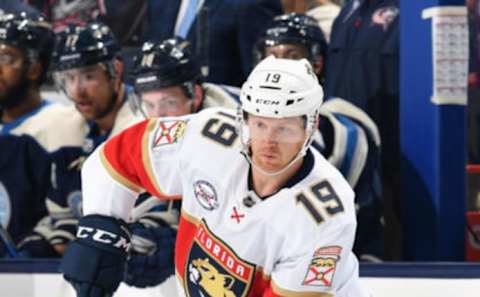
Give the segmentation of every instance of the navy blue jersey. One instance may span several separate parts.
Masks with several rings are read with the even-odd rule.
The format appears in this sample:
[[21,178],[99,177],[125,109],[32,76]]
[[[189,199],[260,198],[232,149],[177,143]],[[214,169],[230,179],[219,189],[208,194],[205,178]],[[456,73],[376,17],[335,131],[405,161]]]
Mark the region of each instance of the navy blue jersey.
[[47,204],[54,219],[77,218],[81,217],[81,180],[80,173],[81,167],[86,158],[101,144],[109,137],[111,133],[101,134],[97,125],[93,122],[85,122],[86,130],[82,146],[66,146],[62,147],[51,154],[51,158],[53,162],[52,169],[52,178],[51,182],[52,186],[49,191]]
[[[27,135],[18,136],[12,135],[0,135],[0,221],[3,226],[7,226],[7,230],[15,242],[17,242],[30,231],[40,219],[46,215],[45,200],[50,178],[50,160],[48,155],[44,149],[31,137]],[[3,247],[0,243],[0,256],[2,253]]]
[[81,146],[69,146],[63,147],[51,154],[52,164],[52,176],[51,187],[48,194],[47,205],[52,222],[54,231],[48,237],[51,244],[55,244],[64,243],[72,238],[66,234],[74,234],[75,232],[77,221],[82,215],[81,193],[81,168],[83,163],[90,153],[92,152],[109,137],[109,134],[100,134],[96,125],[92,122],[87,122],[87,133],[84,137],[84,144]]

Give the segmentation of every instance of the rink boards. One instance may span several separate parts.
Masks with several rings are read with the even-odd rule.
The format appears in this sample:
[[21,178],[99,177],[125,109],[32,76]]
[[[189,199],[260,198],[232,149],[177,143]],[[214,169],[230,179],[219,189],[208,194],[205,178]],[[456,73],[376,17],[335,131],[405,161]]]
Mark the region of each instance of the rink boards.
[[[464,263],[391,263],[387,264],[361,264],[361,271],[362,280],[374,296],[397,297],[413,296],[420,297],[456,296],[461,297],[477,297],[480,290],[480,264]],[[58,272],[58,260],[25,260],[15,261],[1,260],[0,265],[0,296],[5,297],[75,297],[73,290],[62,278]],[[170,297],[175,296],[175,283],[172,276],[164,285],[155,288],[145,289],[134,289],[122,284],[114,297]]]

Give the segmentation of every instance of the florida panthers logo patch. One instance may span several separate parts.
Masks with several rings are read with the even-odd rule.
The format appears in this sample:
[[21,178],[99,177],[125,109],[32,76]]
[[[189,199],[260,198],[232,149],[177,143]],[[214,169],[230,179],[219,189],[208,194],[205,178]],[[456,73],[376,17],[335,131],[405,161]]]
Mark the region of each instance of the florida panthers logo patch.
[[163,121],[159,122],[158,126],[155,132],[154,137],[153,148],[161,147],[162,146],[177,143],[179,139],[183,136],[186,126],[186,121],[170,120],[172,121]]
[[196,232],[187,262],[184,277],[183,275],[185,290],[188,297],[244,297],[248,295],[255,271],[255,266],[239,258],[232,249],[213,234],[203,221]]
[[340,260],[340,255],[342,248],[338,246],[331,246],[327,247],[323,247],[318,249],[314,252],[313,258],[309,266],[305,277],[302,284],[306,286],[320,286],[329,287],[331,286],[335,271],[337,262]]

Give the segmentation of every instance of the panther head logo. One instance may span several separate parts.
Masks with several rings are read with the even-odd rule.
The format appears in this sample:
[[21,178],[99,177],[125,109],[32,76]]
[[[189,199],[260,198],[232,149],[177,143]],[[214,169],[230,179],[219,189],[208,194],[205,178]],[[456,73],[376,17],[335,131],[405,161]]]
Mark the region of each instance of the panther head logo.
[[192,282],[200,286],[209,296],[214,297],[235,297],[235,294],[231,290],[235,280],[232,276],[224,274],[219,273],[217,269],[210,263],[208,258],[204,259],[197,259],[193,260],[189,266],[189,277]]

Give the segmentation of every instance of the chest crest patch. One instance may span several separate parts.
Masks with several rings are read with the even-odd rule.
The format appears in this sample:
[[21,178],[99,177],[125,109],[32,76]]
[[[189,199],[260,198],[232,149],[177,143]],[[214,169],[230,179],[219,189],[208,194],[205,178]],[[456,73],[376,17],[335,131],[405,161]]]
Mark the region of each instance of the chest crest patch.
[[184,280],[184,285],[187,296],[192,297],[242,297],[247,296],[250,289],[255,271],[255,266],[239,258],[231,248],[212,233],[203,220],[196,232],[188,258],[185,271]]

